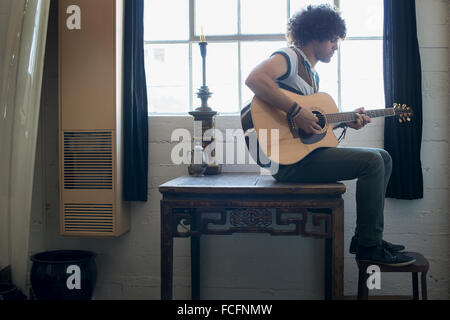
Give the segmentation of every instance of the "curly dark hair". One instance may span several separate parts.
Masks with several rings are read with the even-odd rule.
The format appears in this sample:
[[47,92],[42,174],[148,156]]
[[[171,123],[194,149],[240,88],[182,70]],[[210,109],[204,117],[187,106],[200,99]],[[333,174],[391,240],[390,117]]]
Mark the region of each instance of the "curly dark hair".
[[300,47],[306,45],[312,41],[316,40],[320,41],[333,40],[336,36],[344,40],[346,36],[346,25],[344,20],[338,11],[327,4],[321,4],[323,5],[314,6],[310,5],[305,9],[298,12],[289,20],[287,28],[287,39],[293,46]]

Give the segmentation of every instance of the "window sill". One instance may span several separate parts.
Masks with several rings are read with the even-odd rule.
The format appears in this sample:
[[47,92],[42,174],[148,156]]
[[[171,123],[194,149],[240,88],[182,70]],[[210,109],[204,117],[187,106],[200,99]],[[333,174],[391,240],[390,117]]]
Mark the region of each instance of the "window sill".
[[[148,116],[148,118],[192,118],[192,116],[188,114],[184,113],[171,114],[155,113],[149,113]],[[228,114],[219,114],[214,117],[218,118],[231,118],[240,117],[239,113],[230,113]]]

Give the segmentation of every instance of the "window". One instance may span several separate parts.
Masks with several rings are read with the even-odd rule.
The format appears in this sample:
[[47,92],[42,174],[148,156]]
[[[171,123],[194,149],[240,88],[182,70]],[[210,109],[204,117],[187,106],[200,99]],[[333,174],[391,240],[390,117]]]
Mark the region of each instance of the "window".
[[246,77],[253,68],[277,49],[286,46],[285,28],[289,16],[308,4],[330,3],[340,8],[347,23],[348,33],[346,41],[342,42],[337,56],[328,64],[318,63],[317,68],[321,78],[321,91],[330,93],[343,111],[351,110],[364,105],[367,109],[380,108],[384,105],[383,70],[383,42],[383,0],[185,0],[145,0],[145,53],[150,113],[167,114],[184,114],[199,107],[202,101],[195,95],[202,82],[202,62],[198,44],[203,28],[208,44],[207,67],[207,84],[213,94],[208,102],[211,107],[222,114],[238,112],[254,95],[244,84]]

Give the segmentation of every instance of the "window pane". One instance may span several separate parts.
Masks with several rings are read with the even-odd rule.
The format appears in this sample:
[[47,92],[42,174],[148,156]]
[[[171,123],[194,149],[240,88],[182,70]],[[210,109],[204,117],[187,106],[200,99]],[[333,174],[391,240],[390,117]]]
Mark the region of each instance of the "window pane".
[[[203,26],[205,35],[224,35],[237,34],[237,0],[196,0],[196,35],[201,35],[201,27]],[[190,1],[185,0],[186,2]]]
[[243,34],[284,34],[286,31],[286,19],[287,15],[286,0],[241,0],[241,30]]
[[316,70],[319,74],[320,80],[319,88],[320,92],[325,92],[332,96],[337,105],[338,103],[338,68],[337,70],[338,63],[337,54],[331,61],[330,63],[323,63],[319,62],[316,66]]
[[189,46],[186,44],[172,44],[168,45],[145,45],[145,55],[148,95],[149,99],[149,112],[168,113],[186,113],[189,109]]
[[334,8],[334,1],[332,0],[291,0],[290,3],[290,10],[291,16],[298,11],[305,8],[309,5],[329,4],[333,6]]
[[342,97],[343,111],[350,111],[363,106],[367,109],[378,109],[383,108],[385,104],[384,93],[383,68],[383,44],[381,40],[346,40],[341,44],[342,54],[342,65],[341,69],[342,83]]
[[341,0],[340,2],[341,10],[346,21],[349,37],[368,36],[383,36],[383,28],[384,6],[383,0]]
[[245,81],[251,71],[259,64],[264,60],[269,58],[274,52],[281,48],[286,47],[286,42],[274,41],[265,41],[267,42],[259,41],[257,42],[254,41],[250,42],[241,42],[241,54],[242,84],[242,99],[241,108],[245,107],[246,104],[252,99],[254,95],[252,91],[245,85]]
[[169,1],[165,0],[145,0],[144,19],[144,39],[148,41],[155,40],[189,40],[189,1],[183,0],[173,0]]
[[[238,91],[238,50],[237,43],[209,43],[206,64],[206,83],[213,95],[208,101],[209,106],[216,111],[223,113],[239,112]],[[202,59],[200,53],[199,45],[193,45],[192,49],[193,63],[193,93],[194,109],[201,107],[201,100],[197,97],[196,93],[202,85]]]

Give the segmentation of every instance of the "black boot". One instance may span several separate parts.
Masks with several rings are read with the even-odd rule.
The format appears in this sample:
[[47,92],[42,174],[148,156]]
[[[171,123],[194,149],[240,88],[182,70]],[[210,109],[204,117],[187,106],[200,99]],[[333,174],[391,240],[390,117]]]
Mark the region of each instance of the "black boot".
[[[405,252],[405,246],[391,243],[383,240],[382,243],[383,247],[392,253],[401,253]],[[358,246],[358,238],[355,234],[352,238],[349,250],[350,254],[356,254]]]
[[409,265],[417,261],[413,258],[399,253],[392,253],[387,249],[380,245],[379,246],[367,247],[360,245],[359,244],[356,255],[356,258],[359,262],[377,265],[383,265],[395,267],[400,267]]

